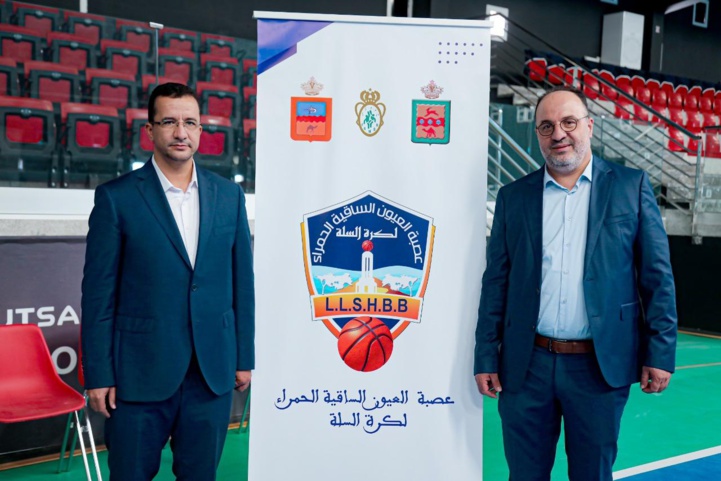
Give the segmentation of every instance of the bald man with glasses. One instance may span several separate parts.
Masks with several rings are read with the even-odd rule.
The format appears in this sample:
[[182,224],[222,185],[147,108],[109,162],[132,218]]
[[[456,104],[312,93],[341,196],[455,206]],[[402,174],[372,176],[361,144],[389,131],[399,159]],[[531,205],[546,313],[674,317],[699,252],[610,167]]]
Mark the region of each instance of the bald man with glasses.
[[607,162],[591,153],[593,125],[583,92],[563,86],[540,97],[535,114],[537,137],[546,164],[542,168],[502,188],[498,193],[477,322],[474,373],[480,394],[497,399],[511,481],[549,481],[563,421],[570,481],[611,481],[621,418],[632,384],[638,382],[644,393],[661,393],[667,386],[674,370],[677,324],[674,283],[669,256],[668,241],[647,173]]

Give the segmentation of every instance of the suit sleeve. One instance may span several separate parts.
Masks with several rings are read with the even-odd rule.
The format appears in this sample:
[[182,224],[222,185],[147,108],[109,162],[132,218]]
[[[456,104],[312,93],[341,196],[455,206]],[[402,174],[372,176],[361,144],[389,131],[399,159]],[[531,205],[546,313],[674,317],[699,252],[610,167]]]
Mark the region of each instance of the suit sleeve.
[[474,368],[474,374],[483,373],[497,373],[499,369],[499,348],[503,332],[503,324],[505,315],[507,290],[510,265],[506,241],[506,228],[504,202],[504,189],[500,190],[497,198],[490,239],[487,246],[486,267],[482,281],[482,290],[477,320]]
[[246,209],[244,192],[238,185],[240,198],[235,243],[233,249],[233,263],[234,283],[233,290],[238,354],[236,370],[253,370],[255,366],[254,334],[255,330],[255,305],[253,264],[251,244],[251,238]]
[[643,366],[658,368],[671,372],[675,370],[675,355],[677,332],[677,320],[674,279],[670,261],[668,239],[655,198],[647,175],[645,172],[641,178],[639,231],[636,242],[636,267],[638,288],[645,316],[644,332],[642,338],[647,343],[645,347],[646,352]]
[[89,219],[89,229],[87,237],[84,271],[82,286],[82,320],[81,325],[82,359],[86,389],[115,386],[115,375],[113,365],[113,338],[119,263],[122,246],[120,226],[118,216],[109,193],[103,186],[99,186],[95,193],[95,204]]

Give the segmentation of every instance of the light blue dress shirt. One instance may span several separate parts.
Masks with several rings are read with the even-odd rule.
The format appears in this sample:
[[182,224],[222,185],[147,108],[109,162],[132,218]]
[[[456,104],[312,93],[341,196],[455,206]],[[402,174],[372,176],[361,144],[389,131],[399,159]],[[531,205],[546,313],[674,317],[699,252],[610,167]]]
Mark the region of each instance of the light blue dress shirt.
[[537,332],[546,337],[569,340],[590,339],[591,335],[585,303],[583,280],[588,218],[592,178],[592,168],[593,158],[589,163],[573,188],[569,190],[559,184],[545,170],[544,179],[542,239],[542,275],[540,309]]

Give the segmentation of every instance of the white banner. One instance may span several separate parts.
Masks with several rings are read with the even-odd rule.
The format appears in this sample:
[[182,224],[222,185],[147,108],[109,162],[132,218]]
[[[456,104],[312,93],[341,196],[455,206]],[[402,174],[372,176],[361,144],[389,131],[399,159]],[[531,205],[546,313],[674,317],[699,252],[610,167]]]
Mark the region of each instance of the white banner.
[[332,16],[257,12],[259,53],[255,249],[257,303],[256,368],[252,383],[249,480],[303,479],[360,481],[482,479],[482,404],[472,376],[474,333],[485,256],[487,132],[490,50],[488,22]]

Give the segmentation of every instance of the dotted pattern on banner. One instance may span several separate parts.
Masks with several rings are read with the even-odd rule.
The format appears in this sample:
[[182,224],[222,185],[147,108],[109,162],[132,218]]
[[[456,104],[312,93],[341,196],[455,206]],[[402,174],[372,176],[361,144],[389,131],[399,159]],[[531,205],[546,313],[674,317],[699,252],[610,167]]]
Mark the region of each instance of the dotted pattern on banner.
[[479,50],[483,45],[482,43],[472,42],[464,42],[438,41],[438,55],[439,57],[438,64],[457,65],[465,59],[471,58],[475,56],[475,51]]

